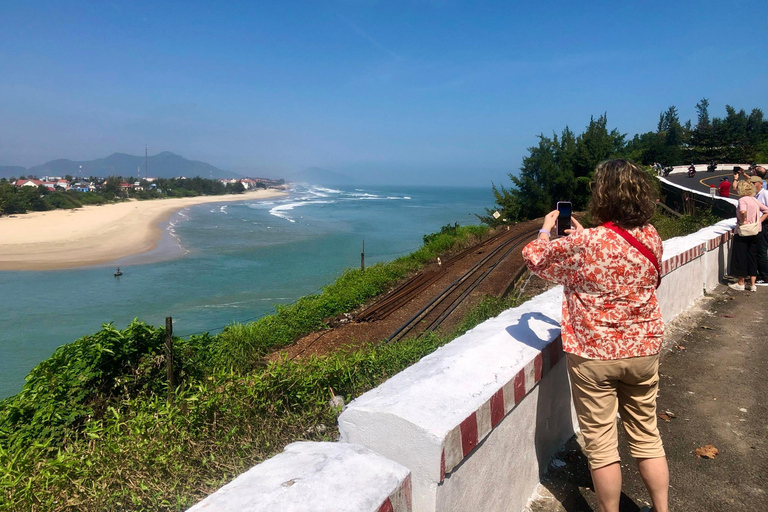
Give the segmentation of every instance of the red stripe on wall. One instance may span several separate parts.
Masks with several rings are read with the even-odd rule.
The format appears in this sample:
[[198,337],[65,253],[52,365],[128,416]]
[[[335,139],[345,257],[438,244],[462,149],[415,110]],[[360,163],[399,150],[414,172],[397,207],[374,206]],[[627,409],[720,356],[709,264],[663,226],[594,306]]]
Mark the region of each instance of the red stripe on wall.
[[460,426],[463,457],[466,457],[478,443],[478,428],[477,424],[476,413],[472,413],[468,418],[461,422]]
[[445,478],[446,470],[445,454],[445,450],[443,449],[441,456],[440,469],[440,482],[443,482]]
[[391,501],[388,497],[380,507],[379,506],[378,512],[394,512],[394,509]]

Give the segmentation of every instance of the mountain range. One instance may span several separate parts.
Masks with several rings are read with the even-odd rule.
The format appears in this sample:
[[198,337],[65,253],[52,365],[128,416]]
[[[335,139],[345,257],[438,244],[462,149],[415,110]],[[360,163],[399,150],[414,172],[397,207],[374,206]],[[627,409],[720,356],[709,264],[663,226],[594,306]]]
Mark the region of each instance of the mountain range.
[[[27,168],[16,166],[0,166],[0,177],[17,177],[21,175],[46,176],[67,176],[100,177],[117,176],[130,177],[145,176],[145,157],[119,153],[115,153],[107,157],[86,161],[74,161],[66,159],[53,160],[44,164]],[[149,177],[169,178],[182,176],[191,177],[199,176],[205,178],[242,178],[243,176],[233,172],[223,170],[204,162],[187,159],[171,152],[165,151],[153,156],[149,156],[146,160],[147,173]]]

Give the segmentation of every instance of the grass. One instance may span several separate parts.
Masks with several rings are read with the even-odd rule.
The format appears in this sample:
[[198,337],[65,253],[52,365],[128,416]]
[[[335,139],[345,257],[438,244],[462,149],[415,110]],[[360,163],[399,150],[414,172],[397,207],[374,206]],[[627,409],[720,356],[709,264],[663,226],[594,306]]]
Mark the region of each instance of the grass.
[[703,228],[714,224],[720,221],[720,218],[712,214],[709,209],[699,208],[695,215],[684,215],[678,218],[668,215],[657,209],[651,221],[654,226],[663,240],[686,235],[693,233]]

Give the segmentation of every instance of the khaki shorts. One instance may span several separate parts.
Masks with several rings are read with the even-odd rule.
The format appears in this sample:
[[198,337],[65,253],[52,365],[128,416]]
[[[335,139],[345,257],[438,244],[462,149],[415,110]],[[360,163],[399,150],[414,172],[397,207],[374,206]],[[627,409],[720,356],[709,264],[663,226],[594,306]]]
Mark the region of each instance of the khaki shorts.
[[659,355],[612,360],[596,360],[583,358],[572,354],[566,354],[573,399],[579,423],[585,442],[585,450],[591,469],[596,469],[620,460],[618,449],[617,426],[617,411],[620,415],[629,441],[631,455],[636,458],[657,458],[665,455],[657,425],[656,404],[659,378],[658,373]]

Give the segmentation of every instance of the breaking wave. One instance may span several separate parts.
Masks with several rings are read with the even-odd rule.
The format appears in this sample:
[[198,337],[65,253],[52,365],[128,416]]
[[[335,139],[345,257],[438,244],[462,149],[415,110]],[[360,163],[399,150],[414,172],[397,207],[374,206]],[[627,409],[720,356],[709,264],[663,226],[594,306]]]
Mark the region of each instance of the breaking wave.
[[343,202],[380,200],[384,201],[391,200],[411,200],[410,196],[379,195],[374,192],[361,189],[355,189],[349,192],[337,189],[307,184],[293,184],[291,191],[291,196],[281,201],[281,200],[248,204],[249,208],[262,209],[269,208],[269,213],[274,216],[290,222],[297,222],[291,212],[296,209],[304,206],[322,204],[332,204]]

